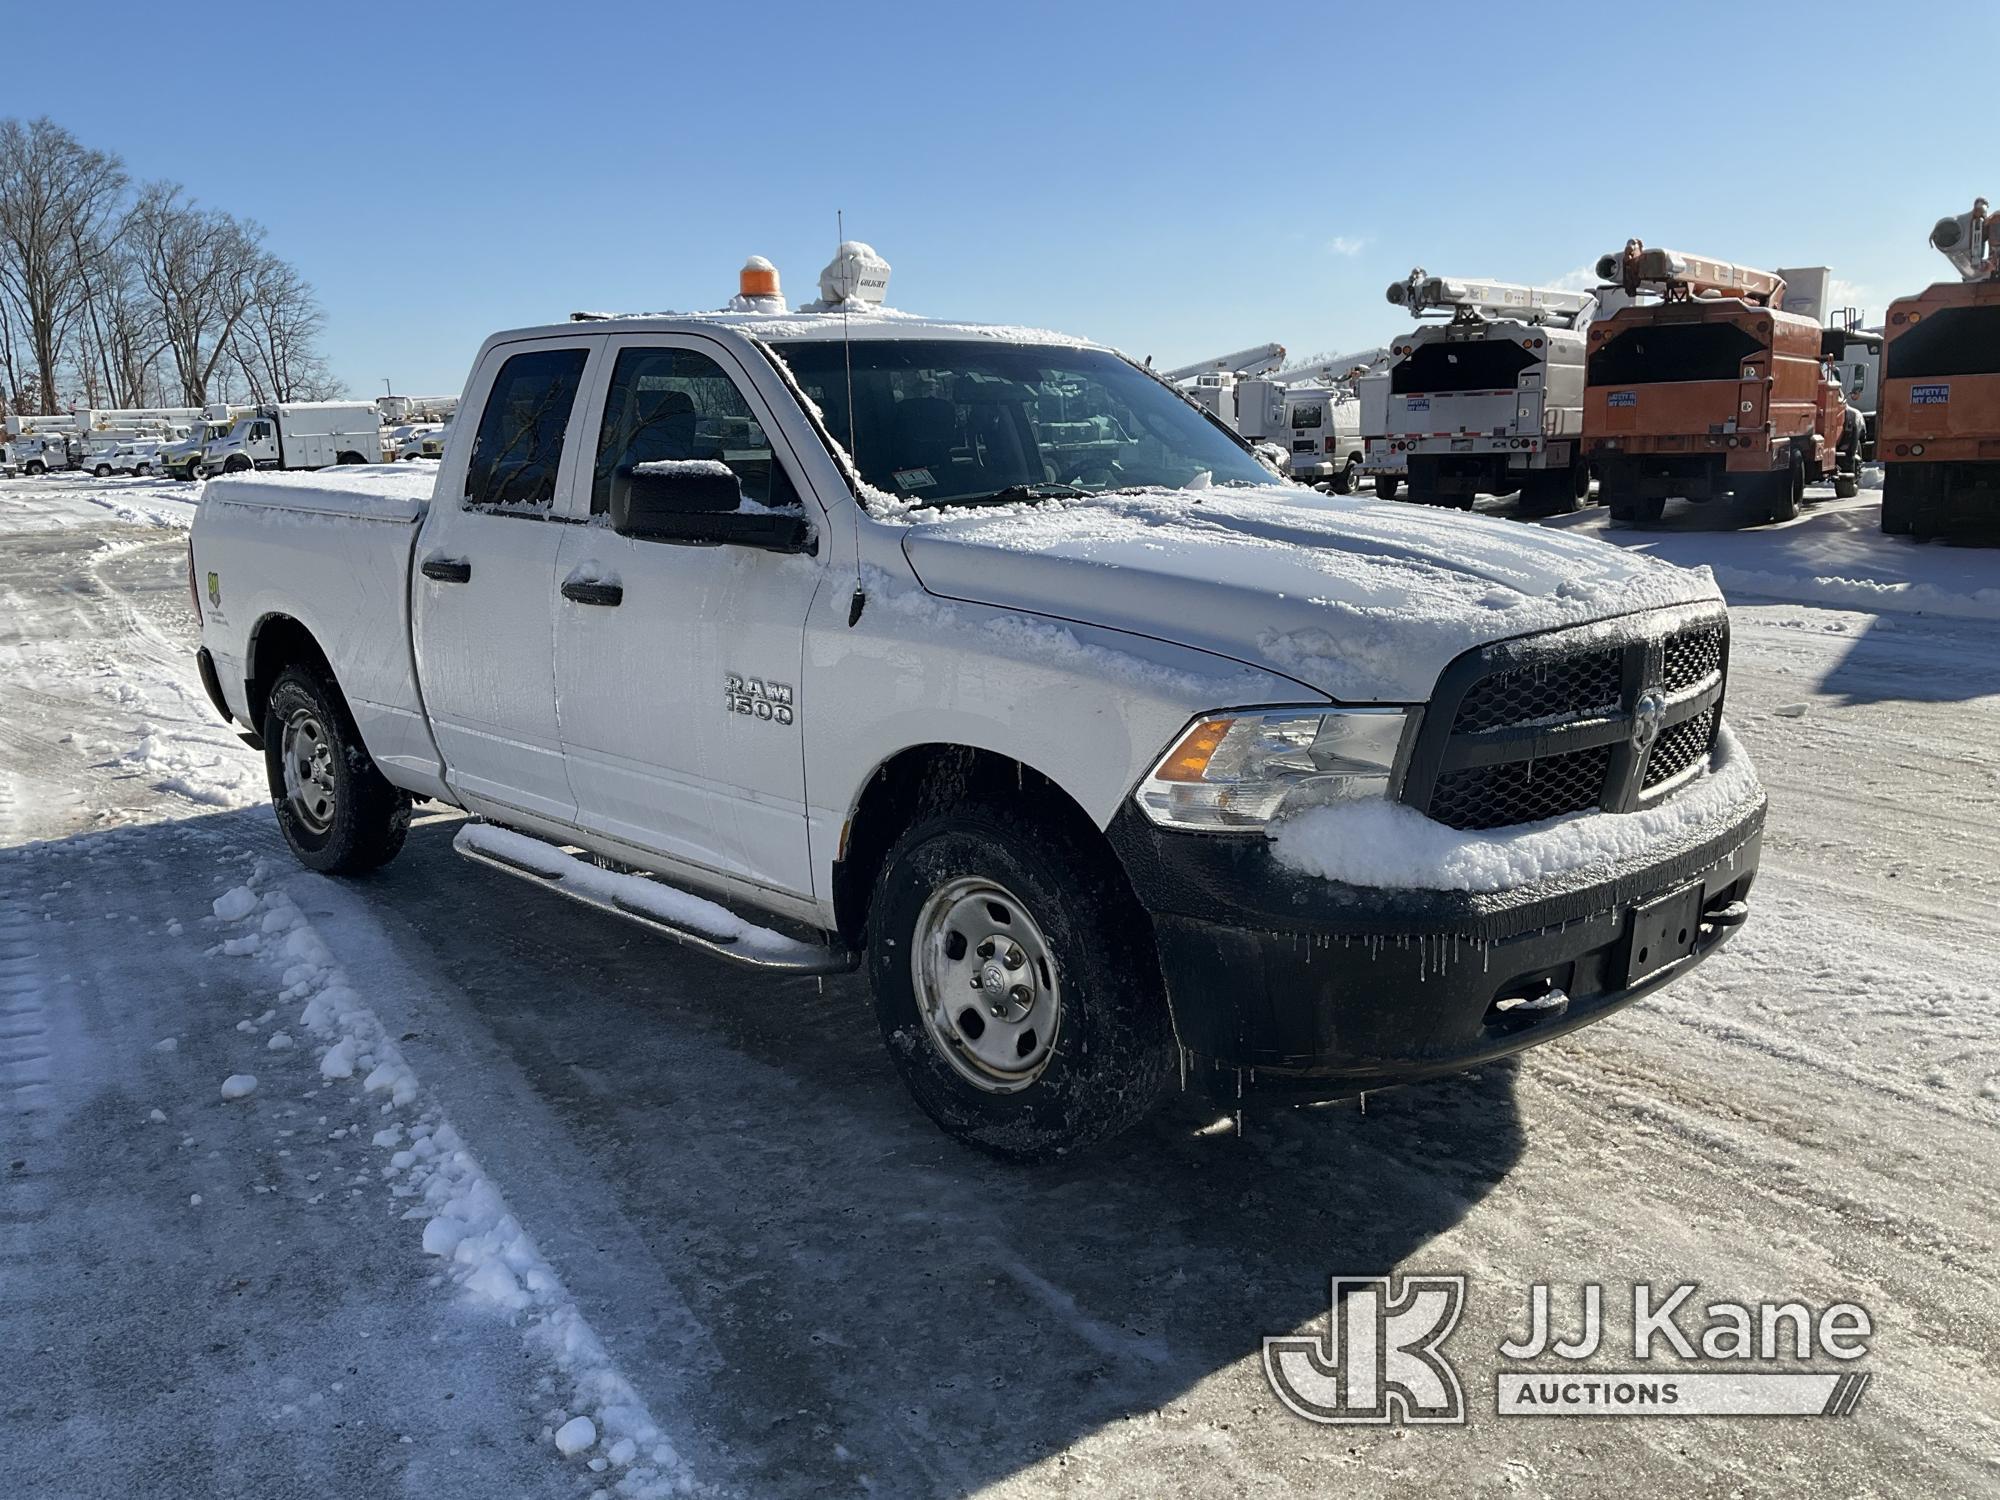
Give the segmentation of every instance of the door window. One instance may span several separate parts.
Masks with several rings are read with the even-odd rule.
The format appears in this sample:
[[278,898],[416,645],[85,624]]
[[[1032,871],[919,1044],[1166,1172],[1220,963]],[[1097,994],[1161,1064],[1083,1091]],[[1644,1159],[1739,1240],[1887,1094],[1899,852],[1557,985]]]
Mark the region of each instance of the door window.
[[628,484],[634,466],[658,462],[704,460],[723,463],[735,474],[745,498],[773,508],[799,508],[799,495],[783,466],[774,456],[769,438],[732,378],[709,356],[684,348],[627,348],[618,357],[607,394],[594,471],[591,504],[592,514],[607,514],[615,488]]
[[464,502],[467,507],[496,507],[533,513],[549,511],[553,503],[565,431],[580,386],[588,350],[579,348],[527,352],[507,358],[494,382],[476,436],[466,478]]

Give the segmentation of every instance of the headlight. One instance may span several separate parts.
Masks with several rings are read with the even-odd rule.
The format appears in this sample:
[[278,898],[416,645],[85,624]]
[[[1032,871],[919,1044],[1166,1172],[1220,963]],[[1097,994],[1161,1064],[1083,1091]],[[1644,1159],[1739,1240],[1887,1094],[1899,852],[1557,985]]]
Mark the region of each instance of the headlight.
[[1325,803],[1386,796],[1409,714],[1399,708],[1322,711],[1301,709],[1206,718],[1192,725],[1151,771],[1136,793],[1139,808],[1157,825],[1193,831],[1260,829],[1282,814]]

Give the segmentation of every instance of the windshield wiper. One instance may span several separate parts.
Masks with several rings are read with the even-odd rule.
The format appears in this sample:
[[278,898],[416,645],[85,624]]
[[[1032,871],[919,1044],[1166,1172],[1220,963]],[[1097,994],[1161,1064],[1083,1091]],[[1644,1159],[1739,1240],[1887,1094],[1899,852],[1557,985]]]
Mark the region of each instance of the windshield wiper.
[[1038,482],[1038,483],[1010,485],[989,494],[953,498],[932,503],[942,506],[961,505],[993,505],[1029,502],[1051,498],[1085,497],[1095,493],[1077,486],[1060,482]]

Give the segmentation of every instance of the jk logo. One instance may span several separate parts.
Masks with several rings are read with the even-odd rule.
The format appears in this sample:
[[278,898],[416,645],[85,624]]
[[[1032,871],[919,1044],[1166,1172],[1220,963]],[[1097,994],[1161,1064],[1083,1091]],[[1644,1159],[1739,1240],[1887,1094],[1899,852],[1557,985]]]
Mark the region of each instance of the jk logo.
[[1463,1311],[1466,1277],[1410,1275],[1396,1283],[1388,1277],[1337,1277],[1332,1280],[1330,1313],[1325,1338],[1308,1335],[1266,1337],[1263,1362],[1271,1387],[1286,1407],[1307,1420],[1326,1424],[1465,1423],[1464,1398],[1456,1373],[1440,1352]]

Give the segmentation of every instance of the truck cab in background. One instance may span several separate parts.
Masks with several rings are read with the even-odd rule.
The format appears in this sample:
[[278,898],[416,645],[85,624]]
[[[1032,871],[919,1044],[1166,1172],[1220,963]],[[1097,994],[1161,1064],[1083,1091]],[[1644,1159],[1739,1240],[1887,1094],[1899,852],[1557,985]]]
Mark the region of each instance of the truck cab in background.
[[1783,521],[1797,516],[1807,485],[1835,476],[1845,407],[1839,388],[1822,364],[1822,329],[1815,318],[1781,310],[1786,283],[1779,274],[1645,246],[1637,239],[1597,262],[1599,278],[1631,295],[1654,289],[1663,300],[1634,303],[1590,325],[1583,421],[1586,447],[1614,519],[1629,523],[1658,521],[1670,496],[1703,503],[1731,495],[1744,522]]
[[1590,293],[1428,275],[1420,268],[1387,289],[1387,300],[1420,318],[1439,313],[1449,321],[1421,326],[1393,343],[1382,435],[1386,448],[1406,461],[1410,500],[1470,508],[1476,495],[1520,493],[1524,513],[1549,514],[1576,510],[1588,498],[1590,477],[1581,442],[1584,339],[1581,329],[1596,301]]
[[317,469],[338,464],[380,463],[382,459],[382,433],[376,405],[365,402],[308,402],[262,404],[238,418],[225,433],[205,444],[200,462],[205,473],[234,473],[254,469],[277,470]]
[[1929,242],[1951,262],[1962,278],[1892,302],[1885,323],[1877,449],[1884,477],[1880,528],[1886,533],[1924,538],[1945,535],[1990,537],[2000,532],[2000,228],[1981,197],[1968,213],[1939,220]]

